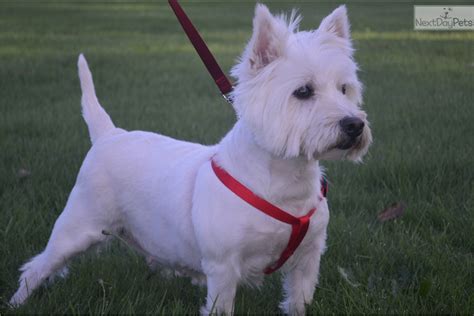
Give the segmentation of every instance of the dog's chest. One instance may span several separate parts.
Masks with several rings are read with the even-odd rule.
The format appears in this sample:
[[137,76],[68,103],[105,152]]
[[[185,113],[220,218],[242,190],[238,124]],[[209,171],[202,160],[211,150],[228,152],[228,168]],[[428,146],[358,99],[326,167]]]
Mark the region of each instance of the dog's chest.
[[[259,210],[252,208],[250,212],[253,212],[253,219],[247,223],[246,232],[245,236],[251,236],[254,238],[246,238],[248,248],[251,249],[253,244],[260,249],[266,249],[271,253],[275,252],[280,253],[283,247],[287,246],[292,230],[292,225],[283,222],[259,211]],[[327,203],[325,199],[313,204],[315,211],[309,218],[309,228],[301,244],[310,242],[323,229],[325,229],[328,223],[329,215]],[[308,214],[311,208],[304,208],[305,212],[302,215]]]
[[[204,260],[216,264],[232,265],[238,268],[244,279],[251,279],[262,274],[266,268],[277,261],[288,244],[292,230],[292,225],[285,223],[266,214],[243,199],[221,182],[212,170],[210,165],[205,165],[198,174],[194,195],[192,216],[197,240]],[[276,203],[278,207],[297,217],[305,215],[313,208],[317,209],[310,218],[310,224],[307,232],[301,244],[295,251],[295,255],[315,243],[327,226],[328,218],[328,210],[326,200],[321,198],[319,184],[311,186],[311,194],[305,199],[295,198]],[[272,202],[271,197],[261,194],[262,198],[268,198]],[[254,193],[260,195],[261,191]]]
[[252,220],[247,222],[247,224],[243,231],[241,242],[239,247],[242,264],[241,271],[251,283],[258,279],[257,276],[262,274],[263,271],[280,260],[284,252],[288,252],[289,248],[294,248],[294,253],[288,260],[282,268],[293,263],[290,262],[297,260],[316,247],[324,247],[325,236],[326,228],[328,223],[329,215],[326,201],[323,200],[316,204],[316,212],[310,217],[310,221],[308,229],[301,243],[294,247],[288,246],[295,241],[290,238],[297,229],[291,225],[281,222],[255,209],[252,210],[253,214]]
[[[264,271],[278,262],[282,254],[286,249],[290,240],[292,228],[290,225],[276,221],[270,218],[266,218],[262,220],[255,220],[253,224],[248,226],[238,248],[238,255],[240,259],[240,273],[243,281],[250,284],[259,285],[263,281]],[[313,215],[311,219],[309,228],[302,242],[296,249],[294,253],[279,270],[283,271],[297,263],[304,255],[314,253],[314,248],[319,248],[324,249],[325,245],[326,231],[329,216],[326,203],[320,203],[321,206],[318,213]]]

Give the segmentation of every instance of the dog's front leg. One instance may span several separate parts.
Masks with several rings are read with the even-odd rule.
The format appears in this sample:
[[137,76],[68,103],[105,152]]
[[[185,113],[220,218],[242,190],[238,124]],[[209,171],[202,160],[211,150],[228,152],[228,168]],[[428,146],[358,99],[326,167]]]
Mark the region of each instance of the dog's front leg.
[[238,280],[235,274],[229,267],[231,265],[225,265],[221,263],[209,262],[204,265],[208,268],[206,270],[207,280],[207,293],[206,306],[201,307],[201,314],[204,315],[223,315],[221,314],[229,315],[233,315],[234,302]]
[[284,275],[284,281],[283,283],[285,295],[285,299],[281,302],[280,307],[285,314],[292,315],[305,315],[305,305],[310,304],[312,301],[315,289],[318,279],[320,264],[320,259],[325,247],[326,232],[322,232],[316,239],[316,242],[312,245],[309,251],[306,251]]

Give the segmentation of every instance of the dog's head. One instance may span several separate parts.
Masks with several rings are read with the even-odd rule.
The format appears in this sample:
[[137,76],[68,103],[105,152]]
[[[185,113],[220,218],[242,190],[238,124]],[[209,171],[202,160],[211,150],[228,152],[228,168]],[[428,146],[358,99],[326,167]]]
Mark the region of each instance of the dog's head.
[[232,74],[237,80],[237,85],[233,96],[235,109],[238,115],[251,129],[258,143],[267,150],[278,156],[287,157],[305,156],[309,159],[337,159],[346,158],[357,161],[366,153],[372,138],[366,115],[360,108],[362,97],[362,86],[357,77],[357,66],[353,59],[353,51],[351,43],[349,25],[345,6],[340,6],[322,21],[318,29],[313,31],[297,31],[300,18],[294,11],[288,19],[283,16],[273,16],[265,5],[257,4],[253,24],[253,34],[239,62],[232,70]]

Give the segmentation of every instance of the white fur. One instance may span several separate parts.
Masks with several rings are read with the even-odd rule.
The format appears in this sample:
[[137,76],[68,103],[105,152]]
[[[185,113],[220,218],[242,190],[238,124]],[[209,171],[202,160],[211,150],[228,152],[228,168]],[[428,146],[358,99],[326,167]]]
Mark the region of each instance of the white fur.
[[[103,231],[119,234],[147,256],[149,265],[167,267],[194,278],[197,283],[208,282],[207,302],[200,312],[232,313],[236,288],[241,283],[259,285],[263,278],[263,270],[278,259],[289,239],[291,227],[256,210],[227,189],[215,176],[210,166],[211,157],[241,182],[267,200],[296,216],[303,215],[316,206],[308,233],[296,252],[283,267],[285,297],[281,305],[285,313],[302,314],[313,296],[318,276],[320,257],[325,247],[326,231],[329,215],[327,201],[319,199],[321,172],[318,160],[347,158],[358,161],[367,150],[372,138],[365,114],[359,107],[361,100],[361,87],[356,74],[357,67],[353,60],[345,7],[340,7],[323,21],[319,30],[310,32],[295,32],[300,18],[293,15],[289,22],[283,17],[274,17],[264,5],[256,5],[253,35],[241,59],[231,73],[238,79],[234,94],[235,108],[239,118],[232,130],[216,146],[206,146],[177,140],[153,133],[138,131],[128,132],[115,127],[110,118],[97,101],[90,72],[83,56],[79,57],[78,65],[83,95],[82,100],[83,114],[88,126],[93,145],[85,159],[63,212],[57,220],[46,248],[21,268],[20,286],[9,303],[19,305],[47,278],[61,269],[71,257],[108,238]],[[366,126],[359,140],[352,148],[346,150],[336,149],[344,136],[338,121],[347,116],[356,116],[364,121]],[[306,101],[293,97],[294,90],[308,83],[315,86],[315,95]],[[343,83],[347,86],[346,96],[341,93]]]

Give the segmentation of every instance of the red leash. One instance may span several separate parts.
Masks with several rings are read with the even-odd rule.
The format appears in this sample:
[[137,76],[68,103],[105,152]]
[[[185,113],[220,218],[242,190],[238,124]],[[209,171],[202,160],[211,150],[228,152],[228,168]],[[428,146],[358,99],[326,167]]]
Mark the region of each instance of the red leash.
[[[291,256],[301,243],[305,236],[309,227],[310,218],[316,210],[315,208],[311,209],[305,216],[300,217],[296,217],[288,213],[267,201],[259,197],[233,177],[226,171],[219,166],[211,159],[212,169],[220,181],[230,190],[242,199],[258,210],[275,219],[293,226],[288,244],[276,262],[264,270],[264,274],[271,274],[280,268]],[[234,88],[223,72],[215,59],[196,29],[179,4],[177,0],[169,0],[169,3],[188,37],[206,67],[211,75],[226,101],[233,103],[229,94]],[[323,176],[321,183],[321,195],[326,198],[327,188],[327,183]]]
[[215,82],[226,101],[232,103],[229,93],[234,89],[232,85],[223,72],[202,38],[184,11],[177,0],[169,0],[168,2],[173,10],[189,39]]
[[[280,268],[292,255],[301,243],[305,236],[309,227],[310,218],[316,210],[316,208],[311,209],[305,216],[299,217],[294,216],[263,199],[258,196],[223,169],[212,159],[211,162],[212,169],[218,178],[227,188],[249,204],[267,215],[279,221],[283,222],[292,226],[292,229],[289,241],[287,245],[276,262],[268,267],[264,271],[265,274],[271,274]],[[321,180],[321,193],[325,198],[327,190],[327,185]]]

